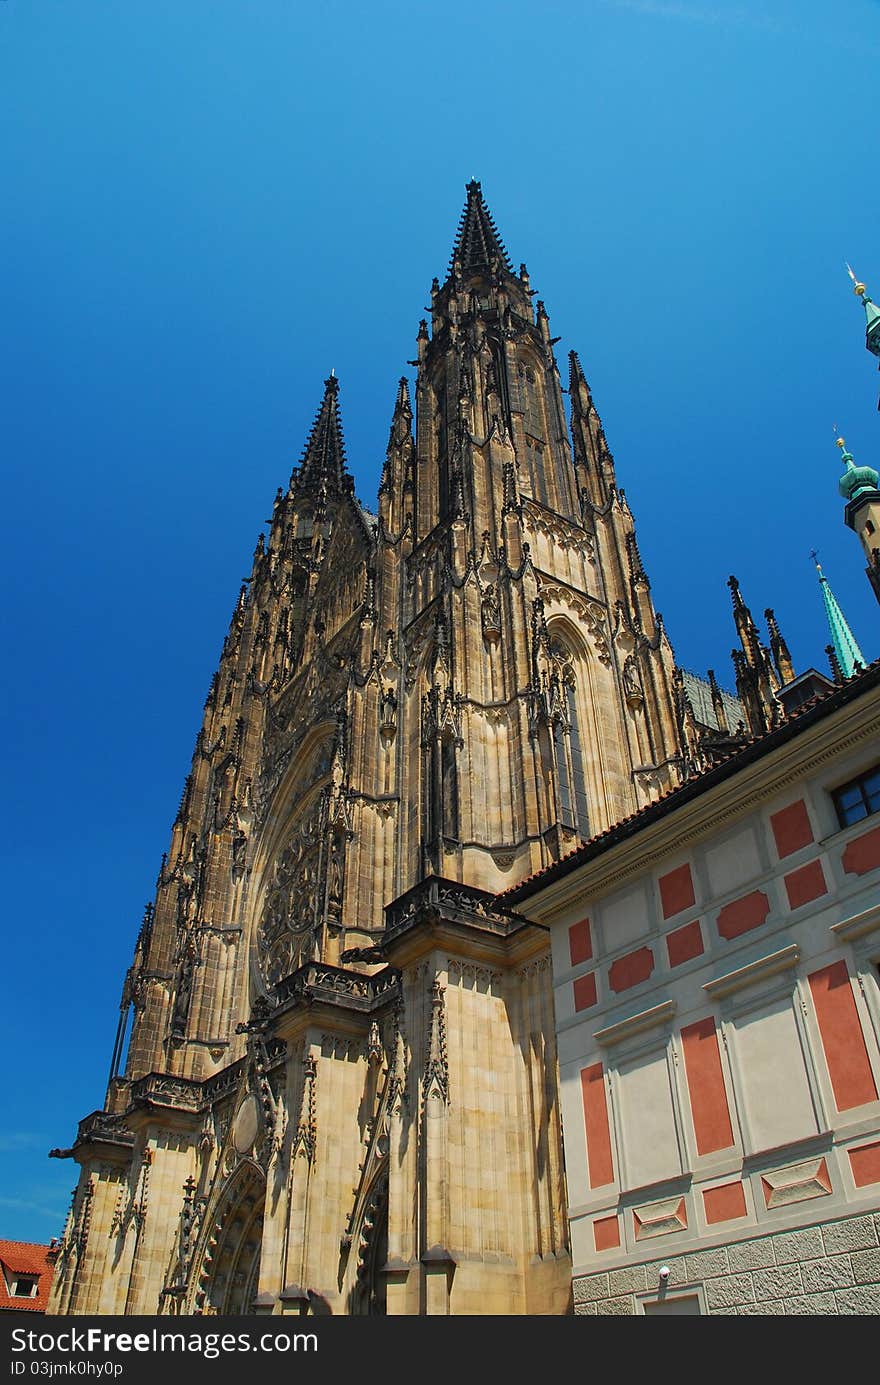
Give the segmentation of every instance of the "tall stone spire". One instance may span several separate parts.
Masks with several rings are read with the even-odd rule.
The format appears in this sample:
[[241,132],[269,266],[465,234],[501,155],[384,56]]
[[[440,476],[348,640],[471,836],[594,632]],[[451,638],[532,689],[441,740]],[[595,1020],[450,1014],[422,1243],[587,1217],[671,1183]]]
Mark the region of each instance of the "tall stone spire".
[[831,634],[833,648],[843,676],[849,679],[857,670],[857,666],[864,668],[866,661],[823,572],[815,552],[811,554],[815,564],[820,584],[824,606]]
[[473,269],[492,266],[494,262],[512,274],[512,268],[510,260],[482,194],[480,182],[473,179],[466,185],[467,201],[462,214],[450,262],[450,272],[458,265],[462,273],[467,273]]
[[334,494],[353,489],[353,480],[347,472],[343,436],[338,403],[339,381],[333,371],[324,383],[324,395],[301,459],[291,478],[291,493],[309,490]]
[[771,608],[767,608],[764,613],[770,637],[770,646],[773,659],[781,684],[785,684],[793,680],[795,676],[791,658],[787,644],[780,630],[774,612]]
[[741,594],[738,581],[734,575],[727,580],[731,591],[735,623],[743,651],[732,651],[738,695],[746,708],[750,731],[755,735],[771,728],[779,719],[781,712],[775,693],[783,679],[774,666],[770,652],[761,641],[757,626]]

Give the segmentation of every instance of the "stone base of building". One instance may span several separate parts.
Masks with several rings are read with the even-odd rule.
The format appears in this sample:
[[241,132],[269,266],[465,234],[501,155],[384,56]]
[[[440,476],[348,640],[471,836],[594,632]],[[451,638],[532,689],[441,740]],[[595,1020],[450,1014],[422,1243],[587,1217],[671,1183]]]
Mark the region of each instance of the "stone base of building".
[[[711,1315],[856,1315],[880,1313],[880,1215],[879,1211],[736,1241],[691,1253],[670,1256],[591,1275],[575,1276],[573,1283],[574,1311],[576,1315],[641,1315],[688,1313]],[[660,1267],[669,1271],[661,1280]]]

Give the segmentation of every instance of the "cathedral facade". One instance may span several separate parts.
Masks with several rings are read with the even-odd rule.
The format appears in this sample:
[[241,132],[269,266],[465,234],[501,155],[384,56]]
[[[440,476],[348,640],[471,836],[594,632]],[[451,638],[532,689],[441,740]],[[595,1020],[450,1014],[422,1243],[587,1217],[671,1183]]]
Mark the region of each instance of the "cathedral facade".
[[63,1314],[447,1313],[562,1313],[570,1310],[571,1277],[548,930],[500,902],[503,893],[680,784],[735,735],[738,712],[760,721],[774,675],[767,651],[744,639],[738,704],[711,683],[687,688],[653,604],[629,509],[578,357],[570,357],[568,422],[548,316],[523,266],[515,272],[476,182],[470,183],[446,281],[432,283],[431,320],[420,323],[414,406],[405,378],[398,387],[375,515],[358,502],[345,460],[337,379],[331,374],[300,463],[275,500],[269,536],[261,535],[212,682],[170,844],[123,989],[118,1035],[105,1105],[82,1121],[70,1151],[81,1172],[59,1253],[50,1311]]

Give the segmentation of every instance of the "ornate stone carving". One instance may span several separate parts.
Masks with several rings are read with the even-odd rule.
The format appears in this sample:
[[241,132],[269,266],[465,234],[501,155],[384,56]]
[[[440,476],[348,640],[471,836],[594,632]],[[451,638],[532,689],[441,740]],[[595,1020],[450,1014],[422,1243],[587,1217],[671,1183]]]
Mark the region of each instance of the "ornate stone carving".
[[438,976],[434,980],[432,991],[431,1013],[427,1051],[427,1058],[423,1082],[423,1098],[426,1105],[432,1101],[439,1101],[446,1105],[449,1099],[449,1081],[446,1030],[445,991]]
[[303,1061],[303,1086],[299,1117],[291,1148],[291,1162],[298,1156],[304,1157],[310,1165],[315,1159],[317,1134],[316,1113],[316,1095],[317,1061],[313,1055],[307,1054]]
[[263,979],[270,988],[311,959],[313,953],[320,901],[320,825],[322,804],[317,802],[308,816],[294,826],[287,845],[274,865],[271,883],[267,892],[257,933],[258,956]]

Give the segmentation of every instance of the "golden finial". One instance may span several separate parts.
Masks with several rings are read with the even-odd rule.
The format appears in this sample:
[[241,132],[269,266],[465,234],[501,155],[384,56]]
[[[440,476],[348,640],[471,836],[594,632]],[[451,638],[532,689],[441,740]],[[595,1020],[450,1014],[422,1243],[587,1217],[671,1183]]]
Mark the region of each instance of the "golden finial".
[[864,297],[866,290],[866,285],[857,279],[855,274],[850,265],[845,262],[847,271],[854,285],[854,293],[860,297]]

